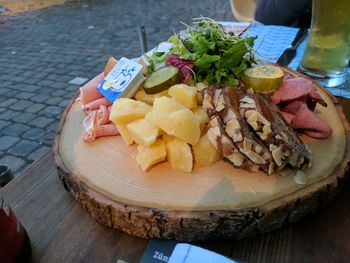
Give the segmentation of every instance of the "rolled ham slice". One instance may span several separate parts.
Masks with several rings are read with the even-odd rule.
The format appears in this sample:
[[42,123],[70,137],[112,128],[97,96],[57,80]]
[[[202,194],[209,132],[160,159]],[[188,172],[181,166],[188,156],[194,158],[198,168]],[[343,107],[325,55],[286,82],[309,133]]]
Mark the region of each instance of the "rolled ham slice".
[[95,100],[88,103],[84,105],[83,106],[83,110],[88,111],[97,110],[99,109],[101,105],[108,106],[112,105],[112,104],[109,100],[104,97],[102,97],[100,98]]
[[105,75],[103,72],[102,72],[80,88],[80,97],[83,105],[85,105],[93,101],[103,97],[103,96],[97,89],[98,86],[100,82],[104,79]]
[[295,100],[302,100],[306,102],[311,111],[315,109],[317,102],[323,106],[328,106],[318,93],[312,81],[303,77],[298,77],[284,80],[280,88],[275,92],[271,98],[274,104],[278,104],[281,102],[287,102]]
[[90,114],[84,119],[83,123],[85,130],[83,137],[83,141],[89,143],[93,142],[97,138],[106,136],[110,136],[119,135],[119,132],[115,124],[111,123],[102,125],[98,125],[98,113],[97,111]]
[[298,129],[302,129],[304,133],[311,137],[322,139],[328,138],[332,133],[332,129],[326,122],[321,119],[304,104],[302,104],[297,113],[294,116],[290,124],[292,128]]
[[322,106],[327,106],[326,102],[322,99],[312,81],[303,77],[298,77],[296,78],[288,78],[284,80],[280,88],[272,95],[271,99],[274,104],[279,104],[282,115],[284,119],[292,128],[297,129],[308,135],[308,136],[320,139],[324,139],[328,137],[332,134],[332,128],[325,122],[321,119],[313,112],[318,102]]

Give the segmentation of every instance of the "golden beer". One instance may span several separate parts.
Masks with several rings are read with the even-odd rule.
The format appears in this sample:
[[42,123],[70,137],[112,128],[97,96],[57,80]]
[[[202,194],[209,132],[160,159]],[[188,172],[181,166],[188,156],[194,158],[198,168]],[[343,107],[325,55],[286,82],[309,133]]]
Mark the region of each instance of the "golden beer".
[[346,72],[350,56],[350,0],[313,0],[312,9],[312,16],[311,31],[305,52],[300,65],[299,66],[299,70],[312,77],[318,78],[322,84],[328,87],[337,86],[343,84],[346,78]]

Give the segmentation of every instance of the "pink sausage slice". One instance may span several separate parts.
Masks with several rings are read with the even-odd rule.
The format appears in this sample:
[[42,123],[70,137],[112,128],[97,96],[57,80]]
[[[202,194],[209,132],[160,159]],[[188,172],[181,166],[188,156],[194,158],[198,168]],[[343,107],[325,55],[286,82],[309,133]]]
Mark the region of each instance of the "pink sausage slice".
[[84,105],[83,106],[83,110],[88,111],[97,110],[99,109],[101,105],[109,106],[113,104],[112,103],[104,97],[102,97],[100,98],[95,100],[88,103]]
[[80,88],[80,95],[83,106],[84,105],[102,97],[104,96],[97,90],[97,87],[102,80],[103,80],[105,76],[103,72],[102,72]]

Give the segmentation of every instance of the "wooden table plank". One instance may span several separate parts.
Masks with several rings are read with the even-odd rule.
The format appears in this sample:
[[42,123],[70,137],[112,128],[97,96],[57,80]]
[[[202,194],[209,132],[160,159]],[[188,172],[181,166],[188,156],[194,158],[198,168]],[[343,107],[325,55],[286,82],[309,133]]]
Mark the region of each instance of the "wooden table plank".
[[[130,262],[139,262],[148,241],[99,225],[91,217],[64,189],[57,175],[52,157],[50,153],[32,165],[21,175],[16,178],[4,188],[0,192],[9,203],[29,233],[33,249],[34,262],[115,262],[120,259]],[[220,240],[194,243],[222,254],[251,262],[347,262],[350,254],[350,180],[347,180],[342,191],[330,206],[299,222],[285,226],[280,230],[264,235],[238,241],[228,240]],[[346,115],[350,120],[350,100],[340,99],[343,104]]]

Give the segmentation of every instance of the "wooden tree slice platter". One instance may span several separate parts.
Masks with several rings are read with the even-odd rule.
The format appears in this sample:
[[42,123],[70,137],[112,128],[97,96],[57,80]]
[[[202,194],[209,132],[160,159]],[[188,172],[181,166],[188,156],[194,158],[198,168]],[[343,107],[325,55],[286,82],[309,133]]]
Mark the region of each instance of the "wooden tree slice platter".
[[173,171],[168,163],[157,165],[148,172],[143,172],[135,162],[136,146],[126,146],[120,136],[100,138],[96,142],[89,144],[82,142],[84,114],[80,102],[73,100],[66,109],[57,134],[54,149],[55,159],[59,175],[68,191],[86,208],[97,221],[108,226],[120,229],[130,234],[145,238],[159,238],[168,239],[172,238],[183,241],[202,240],[212,238],[239,238],[276,229],[286,223],[295,221],[329,203],[337,192],[348,167],[349,157],[350,128],[340,106],[334,97],[319,86],[319,93],[328,105],[327,109],[319,106],[316,109],[319,114],[333,129],[333,135],[325,140],[317,140],[303,135],[302,139],[312,150],[312,166],[305,170],[308,180],[306,185],[296,185],[293,176],[268,175],[261,173],[251,173],[234,167],[222,160],[212,166],[196,169],[190,174]]

